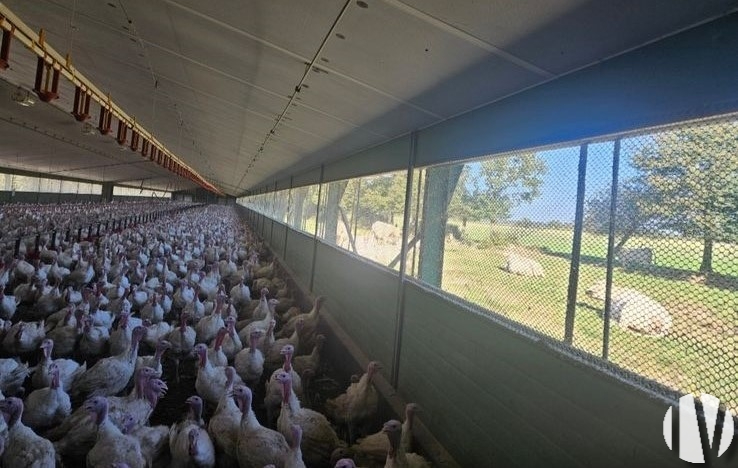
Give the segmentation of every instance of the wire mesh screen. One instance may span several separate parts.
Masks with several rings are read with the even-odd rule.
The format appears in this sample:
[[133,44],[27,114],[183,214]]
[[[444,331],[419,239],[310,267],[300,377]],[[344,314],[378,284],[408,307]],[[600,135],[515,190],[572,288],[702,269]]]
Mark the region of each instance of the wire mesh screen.
[[[738,364],[738,124],[732,117],[709,122],[692,123],[644,134],[565,148],[490,157],[476,162],[415,170],[408,243],[407,272],[412,276],[554,338],[570,341],[574,347],[682,392],[710,392],[733,409],[738,409],[738,385],[730,376]],[[578,195],[582,205],[582,224],[577,226],[575,214]],[[580,161],[583,180],[578,192]]]
[[272,213],[271,217],[276,220],[282,223],[286,223],[287,221],[288,214],[290,202],[290,189],[273,192],[272,196],[274,197],[272,208]]
[[402,171],[328,183],[324,185],[325,194],[321,198],[321,204],[318,233],[320,238],[330,243],[386,266],[399,269],[406,184],[406,172]]
[[[738,364],[736,341],[738,334],[738,136],[736,120],[723,119],[705,123],[679,126],[655,133],[626,138],[621,141],[619,174],[616,183],[616,214],[611,229],[609,213],[604,213],[612,200],[606,191],[588,199],[589,221],[584,228],[601,237],[605,228],[613,234],[613,275],[609,316],[612,323],[606,356],[616,364],[684,392],[708,392],[718,397],[732,409],[738,408],[738,386],[731,376]],[[590,297],[602,299],[604,282],[591,286]]]
[[312,235],[315,233],[319,192],[320,192],[320,185],[310,185],[291,189],[290,194],[290,203],[287,221],[290,227]]
[[[555,339],[568,342],[577,349],[683,392],[708,392],[720,398],[731,410],[738,410],[738,384],[732,376],[738,364],[738,125],[735,115],[585,144],[492,156],[471,162],[415,169],[413,174],[405,264],[407,274]],[[296,220],[299,200],[304,198],[301,224],[306,227],[314,218],[311,202],[316,207],[318,236],[325,241],[390,267],[398,268],[405,201],[405,172],[399,172],[322,184],[317,207],[317,186],[300,195],[293,190],[289,211]],[[253,204],[277,217],[281,212],[273,193],[254,197]]]
[[577,148],[565,148],[540,153],[530,152],[498,156],[460,165],[435,167],[417,170],[414,179],[414,211],[407,270],[413,276],[554,338],[563,339],[567,283],[576,191]]

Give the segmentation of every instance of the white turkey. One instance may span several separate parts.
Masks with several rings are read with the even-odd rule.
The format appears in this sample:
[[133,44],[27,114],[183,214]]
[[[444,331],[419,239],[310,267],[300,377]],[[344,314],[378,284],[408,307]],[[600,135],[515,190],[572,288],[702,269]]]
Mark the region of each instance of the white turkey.
[[273,424],[274,420],[274,412],[280,408],[283,399],[282,384],[276,379],[277,373],[282,372],[289,373],[292,385],[292,390],[298,398],[302,398],[302,384],[300,376],[294,371],[291,364],[294,347],[290,344],[283,346],[281,353],[284,359],[283,367],[274,371],[268,379],[265,385],[265,390],[264,405],[267,410],[267,420],[269,424]]
[[282,390],[283,396],[281,412],[277,421],[277,426],[279,430],[285,437],[290,438],[292,424],[298,424],[303,430],[303,438],[301,446],[304,460],[309,466],[322,466],[328,463],[334,450],[343,445],[329,422],[324,415],[316,411],[301,407],[300,403],[292,390],[291,378],[289,373],[280,370],[275,377],[278,382],[282,384]]
[[[226,373],[224,367],[215,367],[208,359],[207,352],[207,348],[205,344],[201,343],[195,346],[195,352],[199,358],[199,364],[195,387],[199,395],[210,404],[217,405],[225,391],[227,379]],[[242,384],[240,377],[236,376],[236,384]]]
[[378,393],[373,384],[373,378],[382,367],[378,361],[371,361],[367,366],[367,370],[356,383],[352,383],[344,393],[333,399],[327,399],[325,408],[326,414],[334,421],[340,425],[347,425],[349,434],[349,441],[354,442],[357,429],[375,415],[378,409]]
[[240,351],[235,355],[234,366],[238,374],[249,387],[254,387],[259,381],[264,369],[264,357],[259,345],[260,340],[264,337],[264,333],[261,329],[256,329],[251,332],[249,339],[249,347]]
[[228,329],[224,327],[219,329],[214,340],[208,350],[208,359],[215,367],[224,367],[228,365],[228,359],[222,348],[222,344],[228,333]]
[[56,463],[56,453],[51,442],[44,438],[39,436],[30,428],[25,425],[21,420],[25,404],[18,398],[10,397],[0,402],[0,414],[7,424],[8,432],[5,441],[4,451],[0,459],[0,463],[4,467],[12,468],[17,467],[33,467],[41,468],[54,467]]
[[205,343],[209,344],[215,337],[218,332],[221,328],[225,327],[225,323],[221,315],[221,311],[223,303],[223,299],[218,299],[214,308],[210,314],[205,316],[197,322],[195,327],[196,335],[196,339],[198,343]]
[[252,392],[247,386],[236,386],[233,391],[235,399],[242,413],[240,427],[237,450],[238,463],[241,468],[260,468],[272,463],[279,468],[284,466],[282,461],[289,451],[289,447],[285,438],[280,432],[261,426],[252,410]]
[[171,343],[170,356],[175,362],[175,379],[179,383],[179,365],[181,359],[191,356],[196,340],[196,331],[186,323],[189,318],[187,314],[182,313],[180,316],[180,325],[169,333],[166,337],[167,341]]
[[60,369],[56,363],[51,363],[47,368],[47,372],[51,377],[51,381],[48,387],[37,389],[29,394],[24,403],[26,408],[22,418],[23,423],[35,430],[39,431],[59,424],[70,415],[72,410],[70,398],[62,386],[60,376]]
[[284,460],[285,468],[307,468],[302,457],[301,445],[302,437],[302,429],[298,424],[293,424],[290,428],[291,432],[291,436],[289,444],[290,445],[290,449]]
[[[209,466],[214,466],[214,448],[212,442],[207,434],[202,416],[202,409],[203,403],[201,398],[197,396],[191,396],[186,401],[189,407],[188,415],[184,420],[174,424],[170,427],[169,446],[172,457],[172,467]],[[212,454],[212,463],[210,463],[210,454]]]
[[[385,463],[387,453],[390,448],[389,440],[383,429],[378,432],[367,436],[358,440],[356,444],[351,447],[351,451],[356,455],[357,459],[373,464]],[[412,450],[411,446],[413,425],[415,414],[419,409],[417,404],[413,403],[408,403],[405,408],[405,420],[402,425],[400,442],[397,449],[409,454]]]
[[147,367],[155,370],[157,377],[161,377],[163,371],[161,359],[164,353],[171,348],[171,343],[163,339],[160,339],[155,348],[155,354],[152,356],[138,356],[136,363],[136,370]]
[[125,388],[134,372],[139,343],[145,332],[145,328],[140,326],[135,328],[132,333],[132,338],[129,348],[117,355],[102,359],[84,373],[80,375],[74,380],[70,393],[74,400],[83,396],[90,395],[95,396],[99,395],[108,396],[117,394]]
[[396,420],[390,420],[385,423],[382,430],[387,436],[390,444],[385,463],[385,468],[431,468],[431,465],[420,455],[413,453],[406,453],[400,449],[401,436],[402,432],[402,424]]
[[4,358],[0,358],[0,392],[8,396],[14,396],[21,390],[24,382],[30,371],[27,363],[22,363],[16,359]]
[[87,455],[87,468],[108,468],[112,460],[126,463],[131,468],[144,468],[145,460],[141,452],[140,442],[136,438],[122,433],[120,429],[108,419],[108,402],[105,396],[95,396],[85,402],[84,408],[91,413],[98,428],[98,434],[96,443]]
[[236,318],[230,315],[225,319],[225,323],[228,333],[224,338],[222,346],[223,351],[229,361],[232,361],[238,352],[239,353],[243,348],[243,344],[235,328]]
[[237,373],[233,367],[226,367],[225,371],[227,379],[225,391],[219,401],[216,409],[208,424],[208,431],[217,449],[219,467],[231,467],[238,466],[237,459],[237,448],[241,417],[241,414],[233,398],[234,379]]
[[20,300],[13,295],[9,295],[5,294],[5,289],[4,285],[0,291],[0,319],[12,319],[15,313]]
[[47,338],[42,341],[40,348],[42,351],[42,357],[39,361],[33,374],[32,383],[35,388],[43,388],[51,385],[52,377],[50,370],[52,364],[57,366],[62,386],[65,390],[70,389],[73,381],[80,374],[85,372],[87,368],[86,363],[82,365],[71,359],[62,358],[54,359],[51,358],[54,347],[54,341]]

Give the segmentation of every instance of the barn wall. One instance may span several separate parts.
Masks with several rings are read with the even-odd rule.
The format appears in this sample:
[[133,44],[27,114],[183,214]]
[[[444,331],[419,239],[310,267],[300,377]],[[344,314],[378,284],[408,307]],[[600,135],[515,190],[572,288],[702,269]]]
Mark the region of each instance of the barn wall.
[[604,375],[564,357],[560,353],[491,321],[488,316],[471,312],[464,307],[416,284],[407,282],[405,292],[405,314],[398,390],[403,397],[428,409],[424,422],[446,448],[457,457],[462,466],[662,466],[672,464],[676,458],[663,443],[662,424],[666,405]]
[[324,295],[328,298],[326,306],[338,323],[343,328],[370,359],[379,360],[388,369],[392,361],[398,284],[397,273],[387,269],[376,267],[367,262],[348,255],[336,248],[319,242],[317,246],[314,283],[313,291],[315,295]]
[[271,239],[270,244],[273,250],[280,258],[284,258],[285,254],[284,249],[284,244],[286,236],[287,227],[283,224],[278,222],[274,222],[273,226],[273,230]]
[[[402,282],[404,319],[400,339],[398,379],[396,393],[402,400],[418,402],[424,410],[419,419],[461,466],[566,466],[570,467],[663,466],[688,466],[666,447],[662,433],[662,423],[668,404],[654,395],[580,361],[560,348],[516,330],[496,318],[474,311],[466,305],[412,280]],[[325,313],[367,357],[385,363],[383,374],[388,379],[395,349],[394,335],[398,325],[398,297],[400,281],[397,273],[318,241],[316,247],[313,294],[326,296]],[[310,278],[313,238],[286,227],[288,238],[286,264],[296,275],[297,282],[307,291]],[[728,466],[728,457],[711,466]],[[261,216],[252,212],[258,229]],[[267,233],[271,232],[271,221],[266,220]]]
[[289,229],[288,234],[287,247],[285,256],[285,260],[290,266],[293,272],[296,276],[295,280],[300,284],[305,286],[309,285],[312,267],[314,241],[312,237],[293,229]]

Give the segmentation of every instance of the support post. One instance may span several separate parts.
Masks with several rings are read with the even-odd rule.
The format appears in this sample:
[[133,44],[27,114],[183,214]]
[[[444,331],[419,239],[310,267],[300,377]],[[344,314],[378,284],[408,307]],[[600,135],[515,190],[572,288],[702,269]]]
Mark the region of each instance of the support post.
[[584,207],[584,200],[586,184],[586,175],[588,144],[586,143],[580,146],[578,173],[577,196],[571,259],[565,325],[564,341],[571,345],[573,338],[580,263],[581,257],[581,243],[583,227]]
[[608,246],[606,264],[606,277],[605,300],[603,331],[603,341],[602,358],[608,361],[609,355],[609,346],[611,311],[611,302],[613,271],[613,267],[615,252],[615,230],[617,207],[618,184],[619,174],[619,164],[621,148],[621,139],[619,138],[614,141],[611,183],[611,194],[609,218]]
[[322,198],[325,194],[323,188],[324,170],[324,166],[321,164],[320,172],[320,176],[318,190],[318,199],[316,209],[316,221],[313,236],[313,249],[311,263],[311,269],[309,281],[309,290],[312,294],[314,290],[314,281],[316,266],[317,250],[321,211]]
[[102,185],[102,201],[107,203],[112,202],[113,198],[113,192],[114,184],[111,182],[104,182]]
[[398,283],[398,292],[396,310],[395,330],[393,354],[393,358],[390,382],[394,388],[398,388],[403,332],[404,325],[405,305],[406,259],[408,248],[408,239],[410,231],[411,202],[413,187],[413,173],[415,164],[417,148],[417,132],[413,132],[410,136],[410,144],[406,177],[406,187],[403,217],[402,239],[400,257]]

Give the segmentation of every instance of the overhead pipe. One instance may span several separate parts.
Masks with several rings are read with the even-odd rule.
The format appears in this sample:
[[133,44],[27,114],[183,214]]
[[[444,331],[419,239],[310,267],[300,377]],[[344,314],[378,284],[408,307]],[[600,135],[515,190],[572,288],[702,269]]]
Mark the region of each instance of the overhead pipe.
[[[51,47],[46,45],[44,31],[35,32],[4,5],[0,2],[0,27],[3,31],[3,40],[0,46],[0,64],[7,65],[10,40],[14,37],[38,56],[37,73],[34,91],[38,94],[40,99],[46,102],[58,98],[58,79],[62,75],[70,81],[72,85],[80,87],[88,92],[91,98],[107,109],[101,117],[99,129],[103,135],[109,133],[110,124],[113,120],[105,121],[107,116],[110,120],[114,116],[124,122],[124,126],[129,126],[142,137],[149,141],[151,146],[160,149],[167,158],[175,160],[184,167],[190,168],[181,161],[150,133],[138,124],[106,95],[72,65],[70,56],[63,57]],[[198,173],[192,170],[199,184],[208,190],[220,195],[224,193],[207,181]],[[126,130],[123,130],[121,136],[125,136]]]
[[9,57],[10,45],[13,34],[12,30],[3,30],[2,35],[2,41],[0,44],[0,69],[3,70],[9,68]]

